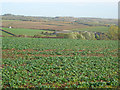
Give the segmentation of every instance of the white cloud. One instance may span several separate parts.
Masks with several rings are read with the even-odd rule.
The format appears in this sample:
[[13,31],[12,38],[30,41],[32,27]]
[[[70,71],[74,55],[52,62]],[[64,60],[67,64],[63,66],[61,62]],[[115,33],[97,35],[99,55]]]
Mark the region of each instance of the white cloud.
[[116,3],[120,0],[0,0],[1,3],[7,2],[5,3],[10,2],[116,2]]

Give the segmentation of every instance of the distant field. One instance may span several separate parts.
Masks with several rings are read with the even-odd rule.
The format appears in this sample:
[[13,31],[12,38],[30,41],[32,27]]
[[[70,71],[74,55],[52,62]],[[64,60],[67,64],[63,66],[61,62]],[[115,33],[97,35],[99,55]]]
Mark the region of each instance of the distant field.
[[109,27],[100,26],[98,27],[92,27],[79,29],[73,29],[71,30],[82,31],[90,31],[103,32],[107,32],[109,28]]
[[7,27],[11,26],[15,28],[19,28],[34,29],[45,29],[60,30],[69,30],[79,28],[85,28],[89,27],[89,26],[81,24],[74,23],[70,22],[58,21],[45,21],[37,22],[29,21],[25,21],[11,20],[3,20],[2,23],[3,26],[6,27]]
[[[7,31],[12,33],[16,35],[25,35],[30,36],[39,35],[46,36],[46,35],[41,34],[41,32],[47,32],[45,31],[49,32],[53,32],[51,31],[45,30],[31,29],[15,28],[3,28],[1,29],[7,30]],[[104,33],[108,31],[109,27],[105,27],[101,26],[102,27],[93,27],[78,29],[72,29],[72,31],[93,31],[100,32],[104,32]],[[11,35],[4,32],[2,32],[2,35],[5,36],[11,36]],[[57,35],[47,35],[47,36],[51,36],[55,37]]]
[[4,21],[21,21],[19,20],[1,20]]
[[[28,21],[12,20],[2,20],[2,25],[7,28],[7,27],[12,26],[13,28],[17,28],[32,29],[42,29],[40,30],[44,29],[48,30],[46,29],[57,30],[70,30],[85,31],[92,31],[103,32],[107,32],[109,28],[110,27],[100,26],[90,26],[82,24],[79,24],[75,22],[74,23],[69,21],[70,22],[58,21],[42,21],[38,22]],[[34,30],[36,34],[36,32],[38,31]]]
[[[11,28],[1,28],[8,31],[14,34],[19,35],[24,35],[33,36],[39,34],[43,31],[45,30],[41,30],[31,29],[25,29]],[[10,35],[4,32],[2,32],[2,35],[6,36]]]

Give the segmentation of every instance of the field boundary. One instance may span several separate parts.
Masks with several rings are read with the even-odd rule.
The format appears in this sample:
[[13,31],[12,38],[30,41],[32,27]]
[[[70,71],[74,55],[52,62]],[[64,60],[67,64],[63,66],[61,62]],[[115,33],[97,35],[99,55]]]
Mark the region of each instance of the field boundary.
[[16,35],[12,33],[7,31],[7,30],[0,29],[2,31],[13,36],[17,36]]

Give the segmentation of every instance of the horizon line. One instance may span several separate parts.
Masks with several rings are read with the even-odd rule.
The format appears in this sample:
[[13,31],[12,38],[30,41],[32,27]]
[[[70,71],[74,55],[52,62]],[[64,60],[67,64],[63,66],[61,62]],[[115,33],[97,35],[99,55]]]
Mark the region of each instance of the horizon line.
[[[106,19],[119,19],[117,18],[111,18],[107,17],[109,18],[105,17],[98,17],[86,16],[56,16],[58,15],[54,16],[46,16],[34,15],[26,15],[20,14],[22,15],[18,14],[15,14],[7,13],[5,14],[9,14],[17,16],[17,15],[20,16],[24,16],[37,17],[67,17],[80,18],[93,18]],[[0,16],[6,15],[4,14],[0,14]]]

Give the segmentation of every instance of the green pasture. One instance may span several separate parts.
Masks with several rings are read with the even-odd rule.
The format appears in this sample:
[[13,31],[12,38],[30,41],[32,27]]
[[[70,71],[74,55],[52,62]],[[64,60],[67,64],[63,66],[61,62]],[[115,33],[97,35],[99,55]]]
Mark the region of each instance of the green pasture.
[[72,29],[72,30],[77,31],[89,31],[102,32],[108,32],[109,27],[99,26],[95,26],[97,27],[93,27],[78,29],[80,28],[76,29]]
[[[14,28],[3,28],[1,29],[7,30],[7,31],[12,33],[16,35],[24,35],[33,36],[39,34],[44,31],[46,30],[42,30],[32,29],[28,29]],[[3,35],[7,36],[9,34],[2,32],[2,36]]]

